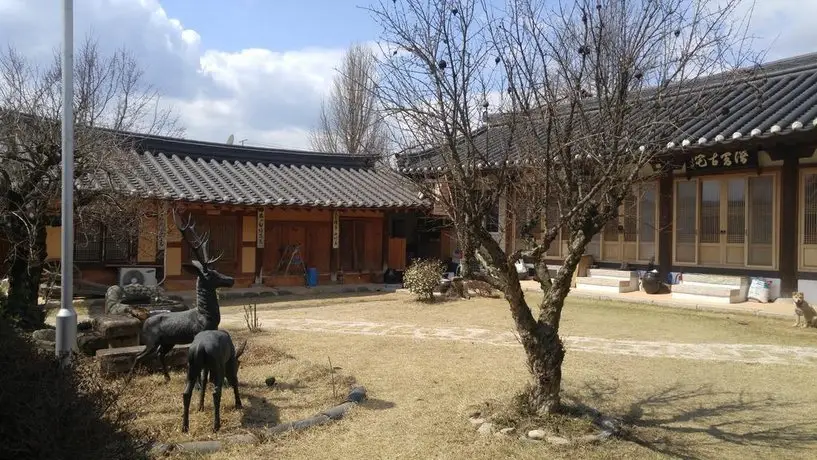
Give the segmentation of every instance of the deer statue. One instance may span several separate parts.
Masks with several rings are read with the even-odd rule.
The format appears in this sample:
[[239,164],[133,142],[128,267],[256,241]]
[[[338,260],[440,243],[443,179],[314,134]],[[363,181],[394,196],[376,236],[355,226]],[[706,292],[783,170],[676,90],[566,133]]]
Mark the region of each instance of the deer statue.
[[214,417],[213,431],[217,432],[220,428],[220,406],[222,387],[225,378],[233,389],[236,409],[240,409],[242,406],[239,394],[237,374],[239,365],[239,359],[246,347],[246,339],[241,345],[237,351],[229,334],[223,330],[205,330],[196,335],[188,351],[188,369],[186,385],[183,394],[183,422],[182,431],[187,433],[189,426],[189,408],[194,387],[201,375],[201,390],[198,410],[202,412],[208,375],[214,386],[213,393]]
[[171,380],[165,362],[165,355],[177,345],[191,343],[197,334],[205,330],[216,330],[220,322],[220,310],[216,292],[217,287],[233,287],[234,279],[215,270],[212,265],[221,257],[209,258],[207,247],[210,235],[197,236],[191,215],[185,224],[180,225],[174,208],[173,213],[174,222],[180,230],[183,240],[189,245],[193,259],[190,263],[182,266],[196,276],[196,307],[187,311],[162,313],[148,318],[144,321],[140,335],[140,343],[146,347],[136,356],[129,372],[127,380],[130,381],[135,365],[148,356],[157,353],[159,358],[166,381]]

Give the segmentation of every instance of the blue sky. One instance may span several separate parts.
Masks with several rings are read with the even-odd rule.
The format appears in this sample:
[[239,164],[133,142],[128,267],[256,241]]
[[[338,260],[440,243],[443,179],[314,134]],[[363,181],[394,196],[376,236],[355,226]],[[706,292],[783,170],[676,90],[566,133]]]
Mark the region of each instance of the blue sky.
[[377,37],[379,30],[369,19],[368,12],[358,6],[367,5],[366,0],[290,0],[286,1],[266,0],[166,0],[161,4],[171,17],[183,18],[185,26],[196,30],[202,37],[202,43],[205,47],[233,51],[251,47],[262,47],[274,50],[285,50],[309,47],[338,47],[356,41],[368,41]]
[[[339,61],[349,44],[377,40],[380,30],[361,7],[373,0],[75,0],[75,26],[77,39],[92,31],[106,51],[124,47],[134,53],[145,70],[144,80],[164,94],[163,102],[177,111],[189,138],[223,142],[231,133],[250,144],[307,149],[309,132],[317,122],[321,101],[327,93]],[[768,59],[775,59],[817,50],[817,30],[813,23],[817,13],[817,0],[757,0],[750,33],[758,38],[755,46],[769,50]],[[61,41],[61,0],[0,0],[0,46],[11,45],[34,62],[48,63]]]

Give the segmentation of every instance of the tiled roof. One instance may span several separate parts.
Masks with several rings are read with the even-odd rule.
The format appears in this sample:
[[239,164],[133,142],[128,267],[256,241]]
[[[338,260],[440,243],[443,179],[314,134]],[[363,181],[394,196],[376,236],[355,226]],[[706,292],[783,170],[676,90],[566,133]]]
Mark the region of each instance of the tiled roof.
[[[717,91],[714,102],[707,105],[706,113],[667,117],[678,121],[677,127],[663,138],[666,145],[660,146],[666,154],[675,154],[684,151],[733,147],[740,148],[748,144],[769,144],[794,134],[808,135],[817,140],[817,52],[769,63],[752,70],[751,77],[740,80],[728,88],[717,85],[725,75],[714,75],[695,85],[697,94],[707,92],[698,85],[708,85]],[[506,160],[519,161],[523,160],[514,152],[508,153],[507,148],[510,132],[508,126],[498,125],[488,129],[482,128],[473,135],[475,145],[483,150],[485,166],[495,166]],[[397,159],[401,172],[411,172],[435,170],[443,166],[443,160],[430,152],[419,154],[406,154]],[[676,104],[679,110],[686,110],[685,103]],[[677,97],[682,103],[685,94],[682,90]]]
[[129,167],[124,167],[122,174],[109,180],[82,180],[82,188],[101,188],[113,181],[113,187],[135,196],[178,201],[243,205],[289,206],[342,208],[414,208],[427,206],[407,179],[377,161],[376,157],[321,153],[276,149],[268,149],[155,137],[133,135],[137,147],[132,153],[135,162]]

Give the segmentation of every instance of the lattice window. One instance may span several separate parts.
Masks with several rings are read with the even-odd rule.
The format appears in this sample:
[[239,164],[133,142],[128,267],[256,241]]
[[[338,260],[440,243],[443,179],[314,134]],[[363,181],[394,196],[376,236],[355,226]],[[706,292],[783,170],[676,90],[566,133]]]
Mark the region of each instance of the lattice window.
[[[559,213],[558,204],[555,202],[549,202],[546,207],[545,216],[545,229],[548,229],[554,225],[557,225],[559,220]],[[553,257],[559,257],[561,254],[561,241],[567,236],[567,232],[560,230],[560,237],[557,237],[551,244],[547,251],[547,255]]]
[[633,194],[626,196],[623,205],[623,215],[620,219],[623,227],[623,233],[624,241],[629,242],[633,242],[637,241],[638,223],[638,198]]
[[696,243],[697,195],[698,183],[695,179],[688,181],[680,181],[676,183],[675,228],[676,240],[675,259],[680,262],[694,262],[696,259]]
[[728,181],[727,190],[727,244],[741,244],[745,242],[746,224],[746,180],[742,177],[737,179],[732,179]]
[[808,245],[817,245],[817,174],[812,173],[804,176],[804,184],[803,207],[804,212],[803,229],[803,244]]
[[487,231],[490,232],[495,233],[500,231],[499,227],[500,213],[500,207],[498,201],[490,211],[489,214],[486,216],[484,225]]
[[640,241],[643,243],[655,241],[656,225],[656,188],[654,184],[645,184],[640,187],[639,206],[639,225]]
[[82,220],[76,224],[74,235],[74,258],[76,262],[103,262],[103,226],[97,222]]
[[773,266],[774,205],[774,178],[770,176],[762,176],[760,177],[750,177],[748,181],[749,189],[749,231],[748,260],[749,265],[764,266]]
[[105,232],[104,245],[104,258],[106,263],[130,263],[135,259],[136,253],[137,242],[135,233],[127,229],[117,229],[107,228]]
[[700,204],[701,208],[700,215],[700,243],[719,243],[720,239],[721,221],[720,217],[721,207],[721,181],[703,181],[701,188],[701,197]]

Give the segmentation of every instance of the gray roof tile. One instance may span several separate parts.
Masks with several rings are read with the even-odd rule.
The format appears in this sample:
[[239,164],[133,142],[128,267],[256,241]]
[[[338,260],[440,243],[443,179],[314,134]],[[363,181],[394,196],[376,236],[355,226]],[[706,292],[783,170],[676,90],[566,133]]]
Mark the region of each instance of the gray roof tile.
[[[685,150],[715,148],[719,146],[733,145],[737,147],[749,141],[772,140],[798,132],[811,132],[817,139],[817,52],[765,64],[758,69],[754,69],[751,77],[735,83],[731,89],[718,88],[714,100],[703,113],[687,113],[694,104],[684,104],[684,91],[676,98],[680,111],[667,118],[680,121],[674,131],[665,135],[666,153],[673,153]],[[515,158],[516,153],[506,154],[505,143],[510,135],[509,127],[500,125],[487,130],[481,129],[474,134],[474,144],[488,146],[483,153],[485,160],[492,163],[507,158]],[[443,166],[443,160],[427,151],[421,154],[404,154],[397,159],[402,172],[428,171]],[[713,75],[699,84],[715,87],[722,75]]]
[[[131,154],[134,161],[119,174],[111,179],[116,189],[140,196],[192,202],[244,205],[279,205],[337,208],[414,208],[425,207],[429,204],[420,199],[411,182],[370,156],[356,156],[275,149],[268,149],[127,134],[135,140],[136,149]],[[99,177],[80,180],[82,188],[107,188],[108,179]]]

